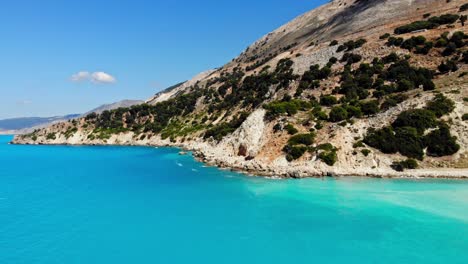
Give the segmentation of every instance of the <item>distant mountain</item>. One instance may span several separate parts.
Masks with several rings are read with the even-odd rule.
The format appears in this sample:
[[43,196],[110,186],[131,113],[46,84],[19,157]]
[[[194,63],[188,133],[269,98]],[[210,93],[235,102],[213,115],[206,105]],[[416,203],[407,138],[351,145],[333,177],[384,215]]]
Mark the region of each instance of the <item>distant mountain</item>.
[[37,129],[43,128],[53,124],[81,117],[93,112],[100,114],[101,113],[106,110],[111,110],[116,109],[122,107],[129,107],[138,104],[144,103],[144,101],[134,100],[125,100],[110,104],[106,104],[96,108],[84,114],[72,114],[63,116],[47,117],[27,117],[15,118],[0,120],[0,134],[23,134],[30,133]]
[[0,120],[0,132],[11,132],[16,133],[15,131],[31,129],[32,128],[45,126],[57,122],[65,121],[67,120],[76,118],[80,116],[80,114],[72,114],[64,116],[46,117],[31,117],[15,118]]
[[107,110],[111,110],[123,107],[129,107],[135,105],[144,103],[144,101],[138,100],[123,100],[115,103],[107,104],[106,104],[96,108],[84,114],[85,115],[86,115],[93,112],[99,114]]

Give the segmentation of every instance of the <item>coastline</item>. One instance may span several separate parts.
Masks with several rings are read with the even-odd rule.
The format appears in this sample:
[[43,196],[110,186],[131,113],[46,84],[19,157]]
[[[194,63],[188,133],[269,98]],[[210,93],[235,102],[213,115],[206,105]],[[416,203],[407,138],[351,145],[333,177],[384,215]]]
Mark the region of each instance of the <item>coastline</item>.
[[366,169],[354,169],[339,167],[331,167],[327,170],[319,170],[311,166],[297,166],[293,165],[287,166],[278,166],[267,164],[263,164],[257,160],[242,161],[238,158],[234,158],[226,156],[214,157],[215,150],[206,151],[207,142],[203,142],[202,146],[194,147],[200,143],[191,142],[191,144],[177,143],[161,140],[157,143],[144,144],[139,142],[124,142],[116,144],[111,144],[102,142],[92,143],[69,143],[65,142],[57,143],[16,143],[17,137],[16,135],[13,140],[8,144],[21,145],[34,145],[39,146],[43,145],[52,146],[112,146],[135,147],[169,147],[191,152],[194,159],[206,165],[229,170],[251,176],[272,178],[277,179],[296,179],[311,178],[334,177],[349,177],[409,179],[441,179],[468,180],[468,169],[442,168],[444,169],[431,168],[408,170],[401,172],[396,171],[390,168]]

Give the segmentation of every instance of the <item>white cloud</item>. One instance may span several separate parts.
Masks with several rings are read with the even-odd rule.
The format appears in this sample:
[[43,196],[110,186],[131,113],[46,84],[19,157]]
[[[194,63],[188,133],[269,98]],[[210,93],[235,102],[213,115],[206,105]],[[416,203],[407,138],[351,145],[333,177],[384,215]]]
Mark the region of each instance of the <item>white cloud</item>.
[[116,81],[115,77],[111,76],[111,75],[104,72],[95,72],[91,75],[91,79],[93,82],[100,83],[115,83]]
[[76,82],[86,81],[90,79],[91,74],[89,72],[85,71],[82,71],[72,75],[71,80],[71,81]]
[[87,81],[95,83],[106,84],[111,84],[116,82],[116,78],[109,74],[104,72],[97,72],[91,73],[87,71],[81,71],[71,76],[71,81],[74,82],[80,82]]

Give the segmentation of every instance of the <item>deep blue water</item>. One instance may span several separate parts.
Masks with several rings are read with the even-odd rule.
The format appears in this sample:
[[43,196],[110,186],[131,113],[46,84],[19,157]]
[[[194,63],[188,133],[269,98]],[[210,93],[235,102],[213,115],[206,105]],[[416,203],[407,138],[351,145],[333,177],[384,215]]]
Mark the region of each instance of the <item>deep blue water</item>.
[[179,156],[176,149],[160,148],[35,146],[15,146],[6,144],[12,137],[1,136],[0,142],[0,264],[39,263],[205,263],[437,263],[468,263],[468,181],[448,180],[388,180],[356,178],[291,180],[268,180],[205,167],[188,156]]

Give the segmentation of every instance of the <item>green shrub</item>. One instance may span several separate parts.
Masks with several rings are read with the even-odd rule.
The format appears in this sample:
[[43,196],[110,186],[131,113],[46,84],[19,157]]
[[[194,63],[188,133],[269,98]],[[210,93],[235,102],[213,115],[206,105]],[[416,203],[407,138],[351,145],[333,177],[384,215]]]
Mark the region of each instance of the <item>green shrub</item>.
[[452,60],[448,60],[446,61],[441,63],[438,67],[439,72],[443,73],[454,72],[458,70],[458,67],[456,61]]
[[318,119],[319,120],[326,121],[328,120],[328,116],[325,112],[320,109],[322,108],[316,108],[312,111],[312,115]]
[[331,41],[329,46],[334,46],[338,45],[338,41],[337,40],[333,40]]
[[303,156],[304,154],[308,149],[307,147],[303,146],[297,146],[287,145],[283,148],[283,152],[287,153],[286,154],[286,159],[290,162],[294,160],[296,160]]
[[468,119],[468,113],[464,113],[466,114],[463,114],[462,119],[463,121],[467,121]]
[[396,144],[397,139],[396,139],[394,131],[391,127],[385,127],[375,131],[372,130],[368,132],[363,141],[368,145],[374,148],[378,149],[384,153],[389,154],[393,154],[398,152],[398,148]]
[[338,59],[336,57],[332,57],[329,59],[329,63],[334,64],[338,62]]
[[363,114],[368,116],[377,114],[379,111],[380,110],[379,106],[379,102],[376,100],[371,100],[373,101],[362,102],[359,104]]
[[336,150],[335,149],[335,147],[330,143],[324,143],[326,144],[322,144],[316,147],[317,150],[330,151]]
[[338,107],[333,107],[329,115],[329,121],[334,122],[339,122],[347,119],[348,117],[348,113],[345,108],[344,108],[340,106],[336,106]]
[[397,46],[397,47],[401,46],[402,42],[403,44],[404,39],[400,37],[399,38],[393,37],[389,37],[387,41],[386,45],[390,47],[393,46]]
[[288,140],[288,144],[291,145],[304,145],[309,146],[313,144],[314,142],[315,137],[315,133],[311,132],[311,133],[304,134],[300,134],[293,136]]
[[281,115],[286,114],[290,116],[297,114],[299,110],[307,110],[311,108],[312,108],[312,104],[309,102],[304,101],[300,100],[292,100],[288,101],[278,101],[272,102],[268,104],[265,104],[264,107],[267,111],[266,115],[267,119],[273,119]]
[[367,149],[363,149],[362,151],[361,149],[361,153],[366,157],[368,157],[368,156],[371,152],[371,151]]
[[397,118],[392,125],[394,128],[405,127],[411,127],[416,128],[419,134],[423,134],[428,128],[432,128],[436,126],[437,122],[435,114],[431,111],[424,109],[413,109],[415,110],[410,110],[402,112]]
[[287,134],[294,135],[298,133],[298,130],[291,124],[289,124],[285,126],[285,130],[289,133]]
[[363,113],[360,107],[358,106],[348,105],[344,106],[344,107],[348,114],[348,118],[352,118],[353,117],[358,118],[362,117]]
[[395,34],[403,34],[408,33],[419,30],[428,29],[432,29],[437,27],[438,25],[432,22],[428,21],[416,21],[409,24],[396,28],[394,31]]
[[336,105],[338,102],[337,98],[334,96],[330,95],[320,96],[320,104],[324,106],[329,106]]
[[56,138],[56,133],[49,133],[46,135],[46,139],[49,140],[55,140]]
[[432,17],[428,19],[429,22],[440,25],[448,24],[452,24],[456,22],[459,18],[461,16],[454,14],[444,14],[444,15]]
[[345,53],[340,61],[342,62],[346,62],[349,65],[356,63],[362,60],[362,56],[358,54],[350,53]]
[[392,95],[387,98],[386,99],[382,104],[381,106],[381,110],[387,110],[392,107],[394,107],[408,99],[408,96],[407,96],[403,94],[399,94],[395,95]]
[[328,165],[331,166],[333,166],[337,161],[337,155],[336,150],[331,150],[333,151],[326,151],[319,153],[318,158]]
[[412,159],[408,159],[404,161],[401,161],[400,164],[404,167],[402,168],[409,169],[417,169],[418,167],[418,162],[416,160]]
[[393,162],[392,166],[391,167],[397,171],[403,171],[406,169],[417,169],[418,167],[418,163],[416,160],[412,159],[408,159],[403,161],[397,162]]
[[402,127],[395,129],[397,142],[396,143],[398,147],[398,152],[403,155],[408,157],[417,159],[422,160],[424,156],[424,146],[423,141],[418,133],[417,129],[410,127]]
[[441,117],[452,112],[455,108],[455,103],[450,99],[441,94],[438,94],[433,100],[429,102],[426,108],[428,110],[432,111],[437,117]]
[[386,33],[382,35],[378,38],[382,40],[384,39],[388,39],[391,35],[388,33]]
[[439,127],[440,128],[431,132],[424,138],[427,149],[427,154],[430,156],[439,157],[452,155],[458,152],[460,148],[456,141],[456,137],[453,137],[451,134],[448,126],[444,124]]
[[460,6],[459,12],[463,12],[467,10],[468,10],[468,3],[463,4],[461,7]]
[[315,126],[315,129],[318,130],[322,129],[323,128],[323,124],[321,122],[317,122]]
[[394,31],[395,34],[403,34],[408,33],[419,30],[428,29],[433,29],[441,25],[448,24],[452,24],[456,22],[459,18],[459,15],[451,14],[444,14],[444,15],[432,17],[430,18],[426,21],[416,21],[406,25],[398,27]]
[[356,148],[362,147],[366,146],[364,145],[362,140],[360,140],[358,141],[353,144],[353,148]]

